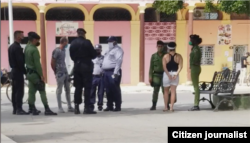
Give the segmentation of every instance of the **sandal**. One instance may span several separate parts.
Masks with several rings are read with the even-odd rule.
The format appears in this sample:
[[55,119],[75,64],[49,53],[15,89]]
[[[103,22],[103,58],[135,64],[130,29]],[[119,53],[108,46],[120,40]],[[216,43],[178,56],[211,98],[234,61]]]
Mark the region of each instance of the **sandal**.
[[169,110],[167,109],[163,109],[163,112],[167,112]]

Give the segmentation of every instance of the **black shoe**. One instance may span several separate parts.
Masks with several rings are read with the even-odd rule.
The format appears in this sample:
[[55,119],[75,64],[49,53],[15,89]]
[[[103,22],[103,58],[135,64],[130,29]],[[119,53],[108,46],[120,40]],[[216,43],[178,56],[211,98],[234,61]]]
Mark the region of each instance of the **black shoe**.
[[16,115],[16,109],[14,109],[12,113],[14,115]]
[[37,110],[34,110],[30,113],[33,115],[39,115],[41,113]]
[[29,115],[29,112],[24,111],[23,109],[18,109],[20,110],[17,110],[16,114],[19,115]]
[[47,115],[56,115],[58,114],[53,112],[49,109],[51,108],[46,108],[44,114]]
[[90,109],[84,109],[83,115],[84,114],[96,114],[98,113]]
[[153,104],[151,108],[149,109],[152,110],[156,110],[156,102],[153,102]]
[[115,109],[111,108],[107,107],[107,108],[102,111],[113,111]]
[[102,106],[98,106],[98,110],[101,111],[103,110],[103,107]]
[[200,110],[199,106],[194,106],[190,109],[188,110],[190,111],[199,111]]
[[75,105],[75,109],[74,113],[76,114],[80,114],[79,105]]
[[117,112],[121,111],[121,108],[116,108],[112,111]]
[[[35,105],[29,105],[29,112],[27,113],[34,114],[35,111],[35,114],[40,114],[41,112],[41,111],[36,109]],[[34,113],[33,111],[34,109]]]

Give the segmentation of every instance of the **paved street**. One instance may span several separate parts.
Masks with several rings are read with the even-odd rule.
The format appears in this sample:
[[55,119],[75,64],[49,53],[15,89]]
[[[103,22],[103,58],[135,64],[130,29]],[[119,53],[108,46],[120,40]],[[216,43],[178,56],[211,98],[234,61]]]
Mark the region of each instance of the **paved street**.
[[[127,92],[123,94],[123,111],[118,113],[110,112],[99,112],[95,115],[76,115],[69,113],[60,114],[57,116],[51,117],[46,117],[42,114],[39,116],[17,116],[11,115],[12,109],[10,102],[7,99],[5,95],[5,90],[2,90],[1,115],[1,133],[15,142],[8,142],[7,139],[2,137],[2,143],[58,143],[56,142],[65,143],[123,143],[127,142],[136,143],[167,143],[167,127],[170,126],[250,126],[250,110],[230,111],[213,112],[208,104],[209,103],[202,102],[200,106],[203,110],[198,112],[192,112],[186,111],[192,106],[193,100],[193,96],[190,91],[178,88],[178,99],[174,113],[162,112],[163,106],[163,99],[160,93],[157,111],[149,111],[149,107],[151,106],[151,91],[143,92],[141,91],[136,93],[135,91]],[[55,90],[51,89],[48,94],[49,104],[53,111],[57,111],[57,104],[55,96]],[[37,106],[40,110],[44,111],[39,95],[37,93]],[[245,88],[237,88],[236,92],[250,92]],[[27,104],[23,106],[26,111],[28,109]],[[66,105],[63,106],[66,110]]]

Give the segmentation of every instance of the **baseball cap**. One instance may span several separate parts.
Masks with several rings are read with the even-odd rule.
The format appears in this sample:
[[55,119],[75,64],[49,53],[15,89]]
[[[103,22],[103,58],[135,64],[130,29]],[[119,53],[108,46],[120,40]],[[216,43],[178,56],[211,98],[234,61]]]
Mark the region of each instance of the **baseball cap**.
[[96,44],[94,48],[95,50],[102,49],[102,46],[100,44],[97,44],[97,46]]
[[31,32],[28,33],[29,40],[30,39],[38,39],[39,41],[40,37],[36,32],[31,31]]
[[107,41],[110,42],[118,41],[117,40],[115,36],[114,36],[110,36]]
[[169,50],[173,50],[176,49],[176,43],[174,42],[170,42],[170,44],[169,42],[167,46]]
[[77,31],[77,33],[82,33],[86,34],[86,31],[82,28],[78,28]]

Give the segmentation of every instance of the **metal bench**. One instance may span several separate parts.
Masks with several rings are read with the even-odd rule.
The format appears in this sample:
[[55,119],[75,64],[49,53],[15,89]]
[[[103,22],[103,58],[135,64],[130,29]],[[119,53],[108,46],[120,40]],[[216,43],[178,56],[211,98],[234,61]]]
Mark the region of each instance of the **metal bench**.
[[[215,112],[216,110],[217,112],[218,108],[222,102],[230,102],[233,106],[234,110],[235,108],[235,106],[232,100],[234,98],[233,95],[238,78],[240,74],[240,71],[237,72],[227,69],[220,72],[215,72],[213,78],[211,82],[200,82],[199,85],[200,90],[200,94],[209,94],[209,99],[208,99],[204,97],[199,100],[199,102],[202,101],[208,101]],[[218,102],[216,106],[213,103],[211,97],[211,95],[218,96],[222,97],[224,99],[219,102]]]

